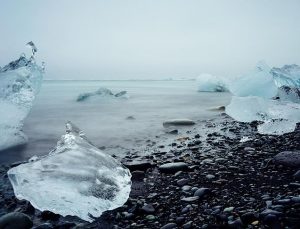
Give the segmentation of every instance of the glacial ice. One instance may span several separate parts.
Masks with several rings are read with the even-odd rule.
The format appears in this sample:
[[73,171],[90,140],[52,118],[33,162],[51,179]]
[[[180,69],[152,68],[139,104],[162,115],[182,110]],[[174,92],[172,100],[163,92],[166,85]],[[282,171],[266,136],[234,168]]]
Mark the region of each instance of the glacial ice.
[[36,95],[39,91],[43,77],[43,69],[35,63],[33,56],[28,60],[23,53],[16,61],[9,62],[9,64],[0,69],[0,110],[1,108],[0,117],[0,150],[23,144],[27,142],[27,138],[22,131],[23,122],[30,111]]
[[[231,82],[229,88],[233,95],[230,103],[225,110],[227,114],[236,120],[242,122],[262,121],[262,122],[258,127],[258,132],[264,134],[272,134],[279,135],[284,133],[291,132],[295,129],[296,125],[300,120],[300,94],[297,82],[298,72],[299,68],[294,65],[289,65],[282,68],[281,69],[277,68],[270,69],[267,65],[262,62],[260,62],[255,70]],[[275,101],[275,97],[279,97]]]
[[102,87],[97,90],[98,91],[88,93],[84,93],[80,94],[77,98],[77,102],[81,102],[86,100],[90,98],[90,97],[97,96],[107,97],[120,98],[126,98],[127,93],[126,91],[122,91],[115,94],[110,90],[106,88]]
[[228,89],[223,79],[217,77],[210,74],[202,74],[197,78],[198,90],[198,91],[203,92],[224,92],[228,91]]
[[273,76],[277,87],[287,86],[295,88],[300,88],[300,66],[294,64],[292,65],[285,65],[281,68],[272,68],[270,72]]
[[275,84],[272,74],[270,73],[270,69],[265,63],[261,61],[257,65],[255,69],[247,74],[242,75],[242,76],[231,81],[230,85],[229,83],[229,88],[230,92],[236,96],[242,96],[240,97],[251,96],[257,96],[265,98],[271,98],[277,95],[277,87]]
[[279,100],[264,99],[264,98],[253,96],[245,97],[241,97],[233,96],[230,104],[226,108],[226,113],[233,118],[238,121],[243,122],[262,121],[263,123],[258,126],[258,132],[264,134],[274,134],[279,135],[284,133],[291,132],[294,130],[297,123],[300,119],[300,104],[296,103],[288,102],[283,102]]
[[47,210],[65,216],[69,215],[73,216],[77,216],[86,221],[92,222],[94,217],[99,217],[104,211],[114,209],[123,205],[128,199],[131,188],[131,175],[128,169],[124,167],[117,160],[101,151],[92,144],[88,140],[80,129],[70,122],[66,123],[66,134],[62,136],[56,147],[46,156],[39,158],[34,158],[29,162],[10,169],[8,173],[9,178],[13,186],[14,192],[18,199],[27,199],[36,208],[42,211]]
[[296,103],[300,103],[300,88],[285,86],[280,86],[282,87],[278,88],[278,92],[277,96],[283,101],[290,101]]

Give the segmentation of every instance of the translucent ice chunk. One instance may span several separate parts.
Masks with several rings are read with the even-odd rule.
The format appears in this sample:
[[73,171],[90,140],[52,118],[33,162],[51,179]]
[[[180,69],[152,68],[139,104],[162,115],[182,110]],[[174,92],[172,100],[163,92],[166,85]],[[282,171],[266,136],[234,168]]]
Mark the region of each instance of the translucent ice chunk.
[[217,77],[210,74],[202,74],[197,78],[198,90],[198,91],[205,92],[223,92],[228,91],[228,89],[223,79]]
[[226,106],[225,110],[227,114],[236,120],[242,122],[251,122],[255,120],[262,121],[264,121],[267,117],[269,115],[267,111],[267,107],[268,105],[267,101],[259,97],[253,97],[255,96],[247,97],[241,97],[233,96],[231,100],[231,103],[227,106]]
[[293,131],[300,120],[300,92],[299,87],[300,71],[300,67],[296,65],[287,65],[282,68],[274,68],[270,69],[264,62],[260,62],[257,66],[255,70],[231,82],[229,85],[230,90],[233,94],[231,102],[226,108],[226,113],[238,121],[244,122],[259,121],[264,122],[258,126],[258,132],[265,134],[281,134]]
[[283,101],[290,101],[296,103],[300,103],[300,88],[291,87],[287,86],[280,86],[282,87],[278,88],[278,97]]
[[90,98],[95,96],[108,97],[119,98],[121,97],[126,98],[127,91],[122,91],[118,93],[114,94],[113,93],[112,91],[106,88],[102,87],[97,90],[98,91],[93,92],[85,93],[80,94],[77,98],[77,102],[79,102],[84,101]]
[[296,88],[300,88],[300,66],[294,64],[292,65],[285,65],[281,68],[272,68],[271,71],[270,71],[274,78],[277,87],[287,86]]
[[36,208],[42,211],[47,210],[65,216],[70,215],[77,216],[86,221],[93,221],[93,217],[99,217],[104,211],[114,209],[121,206],[127,201],[131,188],[131,175],[128,169],[122,166],[117,160],[101,151],[89,142],[81,130],[69,121],[66,126],[66,134],[62,136],[56,147],[46,156],[38,159],[36,158],[25,164],[22,164],[9,170],[8,175],[14,189],[15,194],[18,199],[27,199]]
[[265,98],[271,98],[277,95],[277,88],[273,79],[273,75],[270,72],[270,68],[263,62],[259,62],[255,69],[247,74],[243,75],[232,81],[229,85],[229,89],[235,96],[239,96],[243,97],[248,96],[257,96]]
[[2,68],[0,72],[0,148],[2,150],[14,146],[26,143],[27,138],[22,131],[23,122],[31,109],[34,99],[40,88],[43,77],[43,69],[30,60],[26,59],[25,55],[22,55],[19,59],[10,63]]
[[233,96],[230,104],[226,108],[226,113],[233,118],[238,121],[243,122],[259,121],[263,121],[264,123],[258,126],[258,132],[264,134],[281,134],[293,131],[296,127],[296,123],[300,121],[300,104],[288,102],[266,99],[259,97],[247,96],[249,97],[241,97]]
[[266,134],[279,135],[290,132],[294,131],[297,121],[293,120],[283,119],[278,119],[272,120],[273,119],[269,120],[258,126],[258,132],[261,133]]

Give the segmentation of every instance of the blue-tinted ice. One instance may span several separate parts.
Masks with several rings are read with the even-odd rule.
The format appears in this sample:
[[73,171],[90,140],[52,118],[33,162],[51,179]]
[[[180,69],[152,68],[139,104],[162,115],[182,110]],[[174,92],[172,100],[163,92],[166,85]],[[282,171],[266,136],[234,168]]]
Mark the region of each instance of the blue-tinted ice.
[[300,95],[299,88],[300,68],[296,65],[289,65],[282,68],[275,68],[271,69],[264,63],[260,62],[254,71],[234,80],[229,87],[233,95],[231,102],[226,108],[226,113],[235,119],[242,122],[249,122],[257,120],[264,122],[258,126],[258,132],[265,134],[281,134],[293,131],[300,120]]
[[225,82],[226,81],[218,77],[214,76],[210,74],[202,74],[197,78],[198,90],[200,92],[227,92],[229,91]]
[[93,217],[99,217],[104,211],[114,209],[123,205],[128,199],[131,188],[131,175],[128,169],[124,167],[117,160],[101,151],[88,141],[84,134],[73,123],[69,122],[66,125],[66,134],[62,136],[56,147],[47,156],[39,158],[35,157],[33,161],[20,165],[9,170],[8,175],[14,189],[15,194],[18,199],[27,199],[36,208],[42,211],[47,210],[65,216],[69,215],[73,216],[77,216],[86,221],[93,221]]
[[27,59],[24,54],[21,57],[15,61],[10,62],[9,64],[0,69],[0,145],[0,150],[26,143],[27,138],[22,131],[23,123],[24,120],[30,111],[35,97],[39,90],[43,79],[43,69],[35,63],[34,58]]

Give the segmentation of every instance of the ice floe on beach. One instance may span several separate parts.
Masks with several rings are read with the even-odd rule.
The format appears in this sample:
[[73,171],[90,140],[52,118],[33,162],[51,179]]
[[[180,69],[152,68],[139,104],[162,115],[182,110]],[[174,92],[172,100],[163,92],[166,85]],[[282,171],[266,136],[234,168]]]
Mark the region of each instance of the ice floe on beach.
[[285,65],[281,68],[272,68],[271,71],[270,71],[274,78],[275,82],[278,87],[285,86],[293,87],[296,88],[300,88],[300,66],[299,66],[295,64],[291,65]]
[[22,54],[19,59],[11,62],[7,65],[0,69],[0,145],[0,150],[1,150],[15,146],[24,144],[28,141],[26,135],[22,132],[23,122],[32,108],[33,102],[41,86],[44,72],[43,68],[35,63],[34,54],[28,60],[24,54]]
[[272,75],[270,72],[270,68],[263,62],[259,62],[255,68],[255,69],[246,74],[232,80],[229,84],[229,89],[232,94],[236,96],[244,97],[249,96],[256,96],[264,98],[271,98],[275,96],[276,96],[277,92],[277,86],[276,86]]
[[296,64],[291,67],[276,68],[270,69],[265,63],[260,62],[254,70],[236,79],[229,84],[229,89],[233,95],[230,104],[226,108],[226,113],[230,116],[238,121],[243,122],[261,121],[263,123],[258,126],[258,132],[264,134],[275,134],[277,135],[293,131],[300,120],[300,97],[298,81],[300,76],[299,72],[299,68]]
[[62,136],[56,147],[46,156],[39,158],[36,157],[29,162],[10,169],[8,173],[9,178],[13,186],[14,192],[18,199],[27,199],[36,208],[42,211],[47,210],[63,216],[77,216],[86,221],[93,221],[93,217],[99,217],[104,211],[114,209],[123,205],[128,199],[131,188],[131,175],[128,169],[115,159],[101,151],[92,144],[88,140],[80,129],[70,122],[66,123],[66,134]]
[[95,91],[96,92],[83,93],[78,96],[76,101],[79,102],[85,101],[91,98],[92,97],[100,97],[121,98],[128,98],[127,92],[126,91],[122,91],[114,94],[111,90],[110,90],[106,88],[102,87]]

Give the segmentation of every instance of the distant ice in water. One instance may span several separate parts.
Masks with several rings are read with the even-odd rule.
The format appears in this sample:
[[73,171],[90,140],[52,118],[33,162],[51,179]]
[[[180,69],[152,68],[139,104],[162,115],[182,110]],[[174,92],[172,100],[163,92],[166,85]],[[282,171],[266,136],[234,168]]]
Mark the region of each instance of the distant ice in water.
[[80,94],[77,98],[77,102],[80,102],[85,101],[90,98],[92,97],[99,96],[104,97],[121,98],[129,98],[127,97],[127,93],[126,91],[122,91],[115,94],[110,90],[106,88],[102,87],[97,90],[98,91],[93,92],[85,93]]
[[223,79],[217,77],[210,74],[201,74],[197,79],[198,91],[203,92],[227,92],[229,91]]
[[48,210],[57,214],[64,216],[70,215],[79,217],[84,220],[91,222],[94,217],[99,217],[104,211],[114,209],[123,205],[128,199],[131,188],[131,175],[128,169],[115,159],[101,151],[91,143],[88,140],[80,129],[70,122],[66,123],[66,134],[62,136],[56,147],[46,156],[40,158],[35,157],[29,162],[10,169],[8,173],[9,178],[13,186],[15,194],[18,199],[27,199],[36,208],[42,211]]
[[0,110],[1,108],[0,117],[0,150],[23,144],[27,142],[27,138],[22,131],[23,123],[32,107],[32,105],[36,95],[39,91],[43,77],[43,71],[41,67],[36,64],[33,57],[28,60],[24,54],[22,54],[19,59],[11,62],[7,65],[0,69]]

